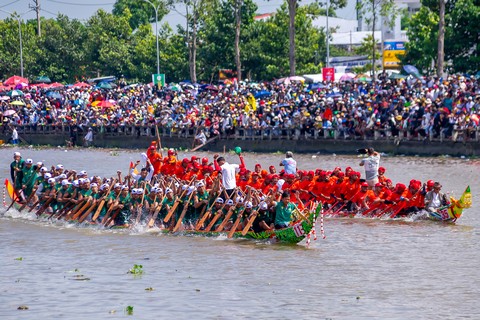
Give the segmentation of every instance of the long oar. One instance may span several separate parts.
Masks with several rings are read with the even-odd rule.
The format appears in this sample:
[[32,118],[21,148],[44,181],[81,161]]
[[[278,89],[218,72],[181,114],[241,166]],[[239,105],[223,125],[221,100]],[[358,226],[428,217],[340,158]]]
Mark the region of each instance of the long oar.
[[[32,192],[25,202],[18,210],[20,212],[24,209],[33,197],[35,194],[38,188],[39,187],[35,187],[32,191]],[[7,212],[8,210],[13,205],[15,201],[13,201],[9,208],[8,207]],[[15,193],[14,193],[15,195],[17,194]]]
[[168,213],[164,219],[165,224],[166,223],[170,220],[177,208],[181,200],[181,198],[183,198],[188,189],[188,188],[193,182],[195,180],[196,176],[194,175],[191,180],[187,186],[187,188],[185,188],[180,195],[175,201],[175,202],[170,209]]
[[235,233],[237,228],[240,223],[242,216],[245,210],[245,208],[243,208],[237,215],[237,217],[230,230],[227,235],[227,238],[232,238],[234,234]]
[[232,205],[229,209],[229,210],[225,216],[222,222],[217,227],[215,230],[217,232],[222,232],[226,224],[229,220],[233,214],[234,213],[235,205]]
[[116,179],[112,179],[112,183],[111,184],[104,195],[103,194],[102,199],[99,204],[95,213],[92,218],[92,222],[95,222],[96,220],[99,216],[105,204],[107,198],[112,188],[116,182]]
[[[206,220],[210,214],[212,210],[212,208],[215,204],[217,200],[225,191],[226,190],[223,190],[219,192],[217,196],[214,200],[210,206],[209,207],[208,204],[204,207],[205,211],[202,211],[202,213],[200,215],[196,225],[195,226],[195,230],[198,231],[199,231],[204,224]],[[208,206],[208,209],[206,209],[207,207]]]
[[242,236],[245,236],[248,232],[253,224],[258,214],[258,212],[256,209],[250,216],[247,223],[243,229],[242,232]]
[[192,191],[186,202],[184,202],[184,207],[176,223],[174,228],[173,228],[172,232],[176,232],[180,227],[182,223],[182,221],[185,216],[187,211],[192,197],[195,191]]
[[113,208],[118,200],[119,197],[121,193],[121,191],[119,191],[118,195],[116,197],[115,201],[113,201],[111,205],[108,209],[104,217],[101,222],[102,225],[106,226],[108,224],[106,224],[109,219],[111,212],[113,209]]

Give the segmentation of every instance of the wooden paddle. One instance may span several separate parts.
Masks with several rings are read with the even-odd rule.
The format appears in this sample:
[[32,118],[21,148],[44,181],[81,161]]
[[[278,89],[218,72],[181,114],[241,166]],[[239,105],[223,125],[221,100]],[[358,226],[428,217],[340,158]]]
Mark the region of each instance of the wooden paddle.
[[116,197],[116,198],[112,203],[110,207],[108,209],[104,217],[101,222],[102,225],[106,225],[106,223],[109,218],[111,212],[113,208],[117,202],[121,193],[121,189]]
[[256,209],[250,216],[247,223],[242,231],[242,236],[245,236],[248,232],[253,224],[253,223],[256,218],[258,214],[258,212]]
[[112,187],[113,187],[117,180],[116,179],[112,179],[112,183],[111,184],[105,193],[102,197],[102,199],[99,204],[95,213],[92,218],[92,222],[95,222],[96,220],[99,216],[105,204],[106,199],[108,196],[110,192]]
[[195,192],[196,191],[192,191],[186,202],[184,203],[184,207],[180,215],[178,220],[175,225],[175,226],[172,231],[172,232],[176,232],[180,227],[182,223],[182,221],[185,216],[189,205],[192,197]]
[[[18,210],[20,212],[24,209],[33,197],[35,194],[38,188],[38,186],[35,186],[33,189],[31,194],[30,195]],[[16,200],[11,202],[13,203],[10,206],[6,211],[8,211],[13,204],[14,204]],[[16,196],[16,194],[14,191],[14,195]]]
[[[210,214],[211,212],[212,207],[214,206],[217,200],[221,195],[221,194],[225,192],[225,190],[221,190],[223,191],[218,192],[218,194],[210,206],[206,205],[199,216],[199,218],[195,226],[195,231],[199,231]],[[214,186],[215,189],[218,186]],[[218,182],[219,182],[219,180],[215,180]],[[208,206],[208,210],[207,208]]]
[[83,215],[79,217],[78,222],[78,223],[82,223],[97,206],[99,204],[93,200],[92,203],[88,209]]
[[40,209],[36,212],[37,217],[38,217],[47,209],[49,205],[54,199],[54,197],[49,197],[51,198],[47,199]]
[[240,223],[243,213],[245,210],[245,208],[243,208],[237,215],[237,217],[235,221],[227,235],[228,238],[232,238],[234,234],[235,233],[237,228]]
[[72,220],[77,220],[80,215],[86,210],[90,207],[91,207],[93,200],[93,198],[86,198],[84,202],[84,205],[74,214],[72,214],[71,219]]
[[[166,197],[166,189],[165,187],[164,195],[161,200],[154,212],[148,223],[148,227],[151,228],[154,226],[156,219],[163,206],[163,202],[165,201]],[[174,181],[170,181],[168,188],[170,188],[173,182]]]
[[181,198],[183,198],[188,189],[188,188],[193,182],[196,178],[196,175],[194,175],[191,180],[187,186],[188,187],[184,189],[180,195],[175,201],[175,202],[170,209],[168,213],[164,219],[164,222],[167,223],[173,215],[177,208],[181,200]]

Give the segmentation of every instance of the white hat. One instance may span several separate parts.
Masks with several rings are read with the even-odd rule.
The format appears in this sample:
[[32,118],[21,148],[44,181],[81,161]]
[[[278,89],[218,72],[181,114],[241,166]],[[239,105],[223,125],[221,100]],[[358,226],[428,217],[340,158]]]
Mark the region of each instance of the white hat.
[[142,188],[138,188],[137,190],[137,194],[143,194],[143,189]]
[[244,201],[243,197],[236,197],[235,201],[236,203],[240,203],[240,204],[244,202]]
[[267,210],[268,208],[268,207],[267,203],[262,201],[262,202],[259,203],[259,209],[262,210]]
[[55,183],[56,182],[55,178],[49,178],[48,181],[49,185],[51,183]]
[[41,167],[40,172],[44,173],[48,171],[48,168],[46,167]]
[[182,185],[181,190],[186,190],[188,187],[188,185]]
[[133,195],[137,195],[138,193],[138,189],[137,188],[133,188],[131,191],[132,196]]
[[62,180],[61,185],[62,183],[62,186],[70,185],[71,184],[67,179],[63,179],[65,180]]
[[88,173],[84,170],[83,170],[79,172],[78,176],[82,175],[80,176],[86,176],[87,174]]
[[201,187],[205,186],[205,185],[203,181],[199,181],[196,186],[198,187],[196,188]]
[[84,183],[89,183],[92,181],[88,178],[84,178]]
[[174,191],[170,188],[166,188],[165,192],[168,193],[172,192]]
[[38,167],[42,167],[43,165],[43,163],[41,162],[37,162],[36,166]]
[[217,198],[216,202],[222,204],[224,203],[224,200],[221,198]]
[[115,188],[120,188],[123,186],[119,183],[115,183],[114,188],[117,189]]
[[47,173],[44,174],[44,178],[47,179],[51,178],[53,176],[51,174],[47,172]]
[[81,184],[85,183],[85,179],[81,178],[79,180],[78,178],[78,183]]
[[73,186],[78,187],[79,185],[79,181],[77,180],[75,180],[72,182]]
[[233,200],[229,199],[226,201],[226,205],[233,205],[234,204]]
[[67,177],[67,175],[66,174],[62,174],[57,177],[59,179],[66,179]]
[[91,183],[90,187],[93,188],[93,187],[97,187],[98,185],[95,183]]
[[14,152],[14,157],[19,156],[21,156],[20,152]]
[[57,164],[56,169],[64,169],[64,166],[61,164]]
[[129,186],[127,185],[122,185],[122,192],[124,190],[128,190],[129,188]]
[[33,160],[29,158],[30,159],[28,159],[24,162],[27,164],[33,164]]
[[105,183],[101,185],[99,189],[103,191],[104,190],[109,188],[109,185]]
[[252,208],[253,206],[252,202],[248,201],[245,203],[245,208]]
[[163,189],[159,187],[158,186],[155,190],[156,193],[163,193]]

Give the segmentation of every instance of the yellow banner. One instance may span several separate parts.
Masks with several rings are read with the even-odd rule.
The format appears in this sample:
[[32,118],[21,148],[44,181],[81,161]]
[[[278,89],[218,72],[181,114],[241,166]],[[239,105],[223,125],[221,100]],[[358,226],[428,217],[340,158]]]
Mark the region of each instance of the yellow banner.
[[384,67],[396,67],[400,66],[400,59],[396,56],[400,55],[404,55],[405,54],[405,50],[384,50],[383,57],[383,61]]

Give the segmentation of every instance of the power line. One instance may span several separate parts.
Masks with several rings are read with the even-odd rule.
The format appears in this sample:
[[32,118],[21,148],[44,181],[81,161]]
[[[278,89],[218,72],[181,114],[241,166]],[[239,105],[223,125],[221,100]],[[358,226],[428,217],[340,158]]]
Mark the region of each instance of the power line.
[[79,6],[97,6],[114,5],[115,3],[116,2],[106,3],[74,3],[62,1],[54,0],[48,0],[46,1],[51,2],[61,4]]
[[6,7],[12,4],[19,2],[21,0],[16,0],[14,1],[13,1],[7,4],[0,6],[0,8]]

